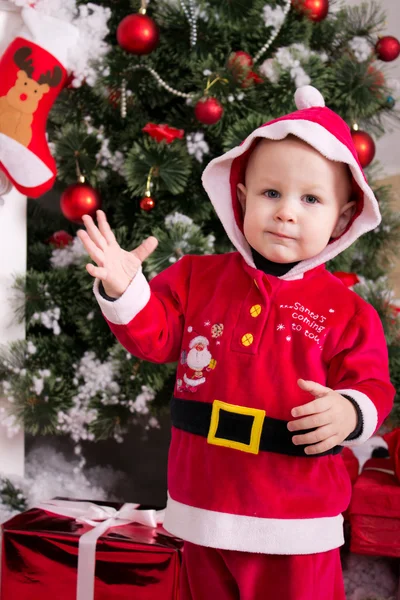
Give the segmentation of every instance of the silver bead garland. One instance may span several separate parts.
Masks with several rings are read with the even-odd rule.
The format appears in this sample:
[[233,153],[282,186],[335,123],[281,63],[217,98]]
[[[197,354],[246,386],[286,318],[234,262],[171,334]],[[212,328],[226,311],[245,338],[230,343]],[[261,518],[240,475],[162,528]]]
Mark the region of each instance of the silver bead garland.
[[197,39],[197,25],[195,13],[195,4],[194,0],[188,0],[188,8],[186,5],[184,0],[180,0],[180,3],[187,19],[189,21],[190,29],[190,43],[192,47],[196,45]]
[[146,65],[138,65],[134,67],[133,66],[133,70],[141,69],[141,68],[145,69],[153,75],[159,85],[171,93],[177,96],[185,98],[191,98],[196,94],[192,93],[184,93],[176,90],[167,84],[153,68]]
[[121,116],[122,118],[126,118],[127,114],[127,96],[126,79],[123,79],[121,85],[121,99],[120,108]]
[[[145,69],[153,75],[159,85],[174,95],[180,97],[189,99],[194,97],[197,93],[184,93],[169,86],[153,68],[143,64],[141,65],[136,65],[132,70]],[[195,4],[194,0],[188,0],[189,10],[185,4],[185,0],[180,0],[184,12],[191,26],[191,45],[194,46],[197,40],[197,31],[195,13]],[[280,26],[273,30],[268,40],[257,53],[254,59],[254,63],[256,63],[265,51],[268,49],[279,33],[291,8],[291,0],[285,0],[285,6],[283,11],[284,17]],[[126,112],[126,80],[124,80],[125,84],[125,114]],[[121,114],[123,117],[122,110],[123,102],[121,96]]]
[[286,17],[290,10],[291,6],[291,0],[286,0],[285,6],[283,11],[284,15],[284,19],[282,21],[281,25],[272,31],[269,39],[268,40],[257,53],[253,60],[255,64],[259,59],[270,46],[276,38],[280,31],[285,21]]

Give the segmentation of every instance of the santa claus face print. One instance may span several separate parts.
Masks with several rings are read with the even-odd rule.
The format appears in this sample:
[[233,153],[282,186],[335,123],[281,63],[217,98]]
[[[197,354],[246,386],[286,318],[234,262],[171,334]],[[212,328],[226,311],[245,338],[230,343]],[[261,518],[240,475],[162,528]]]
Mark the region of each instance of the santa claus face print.
[[[209,349],[210,340],[203,335],[197,335],[189,341],[189,351],[187,352],[184,350],[181,357],[181,364],[184,370],[182,378],[177,378],[177,388],[180,392],[184,391],[188,392],[195,393],[199,387],[207,381],[207,374],[215,368],[216,362]],[[218,336],[222,335],[223,330],[223,326],[219,325],[221,331]],[[192,331],[192,326],[188,329]]]
[[196,370],[200,370],[206,368],[210,363],[212,356],[206,345],[201,344],[197,344],[188,352],[187,359],[187,363],[190,368]]
[[244,234],[250,246],[266,258],[276,263],[289,263],[309,259],[319,254],[327,245],[331,238],[339,237],[345,230],[354,212],[355,202],[348,202],[351,193],[350,176],[345,164],[331,161],[294,135],[282,140],[276,141],[264,139],[258,143],[251,156],[246,170],[245,185],[238,184],[238,198],[244,212]]

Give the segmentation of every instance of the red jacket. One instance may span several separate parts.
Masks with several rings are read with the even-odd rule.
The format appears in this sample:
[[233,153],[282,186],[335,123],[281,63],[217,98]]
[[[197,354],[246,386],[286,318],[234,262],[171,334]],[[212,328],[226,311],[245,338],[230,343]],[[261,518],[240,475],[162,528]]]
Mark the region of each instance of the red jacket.
[[[247,264],[239,252],[224,255],[186,256],[148,283],[141,272],[137,275],[124,295],[115,302],[107,302],[96,293],[111,329],[124,347],[135,356],[154,362],[178,361],[175,397],[211,404],[215,398],[229,404],[265,410],[267,416],[286,421],[291,419],[291,408],[310,401],[310,396],[298,387],[297,378],[315,381],[355,398],[363,414],[363,432],[357,444],[371,436],[389,412],[392,405],[393,389],[389,381],[386,344],[380,320],[374,309],[321,266],[306,273],[302,279],[289,281],[268,275]],[[165,526],[170,532],[194,543],[215,547],[269,553],[298,554],[324,551],[342,545],[342,513],[349,505],[351,484],[340,454],[315,457],[295,457],[273,452],[252,453],[208,443],[207,438],[173,427],[169,458],[168,480],[169,496]]]
[[[117,338],[133,355],[155,362],[178,361],[168,475],[169,494],[165,525],[170,532],[194,543],[217,548],[276,554],[303,554],[327,551],[343,544],[342,513],[349,504],[351,484],[340,454],[319,456],[291,455],[293,445],[286,426],[293,407],[309,402],[311,397],[297,386],[298,378],[319,382],[354,400],[362,416],[362,432],[356,439],[343,445],[361,444],[373,434],[391,409],[394,392],[389,380],[387,351],[381,322],[374,309],[325,270],[324,263],[341,253],[363,234],[376,228],[381,219],[377,200],[365,179],[348,126],[324,105],[320,93],[307,86],[296,92],[296,103],[302,109],[259,127],[239,146],[212,160],[203,173],[203,184],[231,242],[239,252],[224,255],[186,256],[148,283],[140,271],[120,299],[111,303],[99,294],[97,280],[94,289],[103,312]],[[271,276],[256,268],[243,229],[242,213],[236,194],[237,184],[244,182],[247,161],[258,138],[280,139],[293,134],[323,153],[327,159],[346,163],[353,178],[353,196],[357,201],[357,210],[342,237],[332,240],[321,253],[296,264],[282,277]]]

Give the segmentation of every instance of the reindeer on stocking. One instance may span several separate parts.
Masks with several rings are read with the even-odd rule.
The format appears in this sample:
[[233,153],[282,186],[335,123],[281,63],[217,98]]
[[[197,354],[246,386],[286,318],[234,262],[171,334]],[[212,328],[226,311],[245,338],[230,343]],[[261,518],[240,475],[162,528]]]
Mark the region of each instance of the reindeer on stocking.
[[41,75],[36,82],[32,77],[34,70],[31,59],[32,49],[28,47],[22,47],[17,50],[14,55],[14,62],[20,69],[17,73],[17,79],[14,85],[8,91],[6,95],[0,97],[0,132],[14,139],[27,148],[32,140],[32,126],[33,116],[37,109],[40,102],[44,95],[48,93],[51,87],[56,87],[61,83],[63,76],[62,70],[56,65],[53,70]]

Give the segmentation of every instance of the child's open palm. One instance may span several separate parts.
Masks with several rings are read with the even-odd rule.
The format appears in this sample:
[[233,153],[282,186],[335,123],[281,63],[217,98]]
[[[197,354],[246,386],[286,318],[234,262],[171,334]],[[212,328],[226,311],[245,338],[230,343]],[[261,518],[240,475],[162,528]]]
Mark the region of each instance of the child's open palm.
[[101,280],[107,295],[117,298],[123,294],[139,270],[143,261],[154,251],[158,243],[156,237],[150,237],[145,240],[137,248],[130,252],[123,250],[119,245],[110,227],[104,212],[99,210],[97,214],[98,228],[89,214],[82,217],[86,230],[79,230],[77,234],[91,258],[97,265],[87,264],[86,268],[90,275]]

